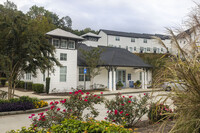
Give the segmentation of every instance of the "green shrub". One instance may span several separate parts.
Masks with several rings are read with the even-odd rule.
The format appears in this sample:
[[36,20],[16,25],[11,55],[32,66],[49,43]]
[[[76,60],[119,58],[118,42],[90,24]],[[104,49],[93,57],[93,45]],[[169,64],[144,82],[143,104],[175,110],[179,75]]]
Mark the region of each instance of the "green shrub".
[[25,82],[23,81],[18,81],[16,84],[16,88],[23,88],[24,90],[25,86]]
[[106,107],[108,111],[107,112],[107,117],[104,118],[109,121],[114,122],[117,124],[123,125],[127,127],[131,127],[135,125],[141,118],[142,116],[148,112],[147,106],[149,97],[147,93],[146,95],[144,92],[144,96],[140,96],[139,94],[139,99],[135,98],[137,97],[128,96],[130,97],[121,96],[121,94],[116,95],[115,99],[110,100],[106,100],[105,103],[105,107]]
[[32,86],[33,82],[25,82],[25,89],[30,90],[32,90]]
[[35,128],[33,129],[32,127],[26,128],[27,127],[22,127],[21,130],[12,130],[7,133],[48,133],[46,129],[41,129]]
[[32,88],[36,93],[40,93],[44,92],[44,85],[42,84],[32,84]]
[[48,76],[46,79],[46,93],[49,94],[50,84],[50,78]]
[[3,77],[1,79],[0,77],[1,85],[4,87],[5,86],[7,79]]
[[149,113],[148,111],[148,116],[149,120],[153,123],[157,122],[161,122],[167,119],[170,119],[168,120],[172,119],[172,116],[170,116],[170,113],[172,113],[172,111],[169,107],[168,105],[153,103],[150,105]]
[[97,121],[93,120],[87,121],[88,122],[72,119],[66,119],[60,123],[63,123],[61,124],[52,126],[50,131],[54,132],[58,132],[73,133],[73,132],[78,133],[84,133],[82,132],[89,133],[104,133],[102,132],[109,133],[131,133],[134,131],[131,129],[127,129],[122,126],[113,124],[105,121]]
[[119,89],[123,87],[123,85],[121,81],[118,81],[116,85],[116,88]]

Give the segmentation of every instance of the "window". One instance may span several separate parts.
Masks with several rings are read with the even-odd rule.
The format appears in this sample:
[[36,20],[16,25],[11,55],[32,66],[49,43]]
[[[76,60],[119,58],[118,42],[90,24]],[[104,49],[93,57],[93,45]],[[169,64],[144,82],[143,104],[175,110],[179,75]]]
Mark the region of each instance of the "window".
[[60,67],[60,82],[66,82],[67,68],[67,66],[64,66]]
[[147,51],[150,51],[150,47],[147,47]]
[[[84,67],[80,67],[79,70],[79,81],[84,81]],[[90,79],[89,68],[87,68],[87,73],[85,75],[85,81],[90,81]]]
[[163,52],[163,48],[161,48],[162,53]]
[[31,73],[26,73],[26,80],[31,80]]
[[73,41],[69,41],[68,44],[68,48],[71,49],[75,49],[75,42]]
[[60,54],[60,60],[63,61],[67,61],[67,54],[61,53]]
[[131,74],[128,74],[128,80],[131,80]]
[[134,47],[134,51],[136,51],[136,47]]
[[127,51],[128,50],[128,46],[126,46]]
[[116,36],[115,39],[116,41],[120,41],[120,37]]
[[145,39],[144,38],[143,43],[147,43],[147,39]]
[[135,42],[135,38],[131,38],[131,42]]
[[121,48],[121,45],[119,45],[119,48]]
[[144,49],[144,47],[140,47],[140,53],[143,53]]
[[156,53],[157,52],[157,48],[155,47],[153,47],[153,52]]
[[65,40],[61,40],[61,48],[67,48],[67,41]]
[[57,49],[59,46],[60,41],[57,39],[53,39],[53,44]]
[[132,51],[133,53],[133,48],[131,47],[129,47],[131,53]]

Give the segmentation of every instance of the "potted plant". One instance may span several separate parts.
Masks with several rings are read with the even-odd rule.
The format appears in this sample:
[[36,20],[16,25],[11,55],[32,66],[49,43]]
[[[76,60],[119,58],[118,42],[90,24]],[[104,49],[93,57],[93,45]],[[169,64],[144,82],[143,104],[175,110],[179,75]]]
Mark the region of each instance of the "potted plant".
[[141,84],[141,83],[138,79],[134,84],[134,85],[136,89],[140,88]]
[[118,90],[122,89],[123,85],[121,81],[118,81],[116,85],[117,90]]

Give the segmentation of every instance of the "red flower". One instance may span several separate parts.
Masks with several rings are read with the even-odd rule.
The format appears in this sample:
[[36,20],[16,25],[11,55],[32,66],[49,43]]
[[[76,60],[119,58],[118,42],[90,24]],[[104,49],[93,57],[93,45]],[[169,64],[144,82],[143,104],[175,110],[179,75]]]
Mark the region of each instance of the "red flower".
[[109,111],[106,112],[109,113]]
[[100,96],[97,97],[100,99]]
[[127,117],[129,114],[126,114]]
[[95,98],[97,95],[94,95]]
[[86,95],[87,93],[87,95],[91,93],[87,92]]
[[125,98],[125,96],[121,96],[124,98]]
[[51,106],[50,110],[51,109],[52,110],[55,106]]
[[88,96],[84,97],[87,98],[88,98]]
[[32,117],[33,116],[29,116],[30,120]]
[[115,115],[117,115],[118,111],[116,109],[115,111]]
[[132,96],[129,96],[130,99]]
[[59,109],[61,108],[57,108],[57,111],[61,110]]
[[69,94],[72,94],[72,92],[69,92]]
[[143,94],[146,95],[146,93]]
[[33,125],[36,127],[37,127],[37,124]]
[[66,99],[64,99],[64,102],[66,102]]
[[128,103],[131,103],[131,101],[128,101]]
[[35,116],[35,114],[30,115],[33,116]]
[[64,112],[66,112],[65,108],[63,111]]
[[100,93],[103,94],[103,92]]
[[50,105],[54,104],[52,103],[54,102],[50,102]]
[[112,120],[112,122],[115,122],[115,120]]
[[107,120],[107,117],[103,118],[106,120]]
[[82,90],[78,90],[78,92],[82,92]]
[[83,91],[82,93],[81,91],[81,95],[84,95]]
[[55,100],[55,104],[58,104],[60,102],[56,101]]
[[89,100],[85,99],[83,100],[87,102]]
[[40,121],[41,119],[42,118],[37,119]]
[[124,104],[120,104],[123,106],[124,106]]
[[122,114],[124,112],[122,111],[119,113]]

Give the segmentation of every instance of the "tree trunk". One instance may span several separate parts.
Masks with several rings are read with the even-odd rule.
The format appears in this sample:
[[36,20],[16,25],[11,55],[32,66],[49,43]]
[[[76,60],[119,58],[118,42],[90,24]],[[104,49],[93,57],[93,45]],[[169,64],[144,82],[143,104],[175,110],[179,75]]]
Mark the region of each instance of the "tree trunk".
[[93,80],[95,78],[91,77],[90,86],[92,87],[89,89],[94,89]]
[[12,91],[11,98],[14,98],[15,88],[15,82],[13,85]]
[[8,81],[8,100],[11,99],[12,93],[12,80],[10,78]]

